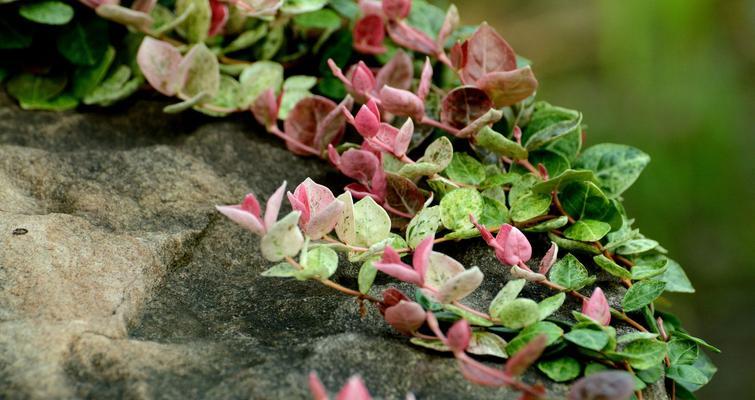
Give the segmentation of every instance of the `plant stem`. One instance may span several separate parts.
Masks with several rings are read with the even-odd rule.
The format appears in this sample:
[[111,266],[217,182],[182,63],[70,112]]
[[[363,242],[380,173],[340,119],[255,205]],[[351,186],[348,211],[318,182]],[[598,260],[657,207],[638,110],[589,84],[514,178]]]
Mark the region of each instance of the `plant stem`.
[[[378,304],[383,302],[376,298],[348,288],[341,285],[329,279],[316,280],[328,287],[332,288],[346,295],[358,298],[360,300],[367,300],[373,303]],[[286,256],[285,259],[286,261],[297,269],[300,270],[304,269],[302,265],[297,261],[290,256]]]
[[553,190],[552,195],[553,202],[557,209],[562,215],[567,217],[569,222],[573,224],[573,223],[577,221],[565,211],[558,197],[557,192],[557,191]]
[[421,120],[420,123],[438,128],[444,130],[449,133],[455,136],[459,135],[460,130],[442,122],[436,120],[432,118],[425,115]]
[[280,138],[298,148],[314,156],[321,157],[321,153],[317,150],[309,146],[302,143],[295,139],[288,136],[283,132],[279,129],[277,125],[273,125],[269,131],[272,134]]

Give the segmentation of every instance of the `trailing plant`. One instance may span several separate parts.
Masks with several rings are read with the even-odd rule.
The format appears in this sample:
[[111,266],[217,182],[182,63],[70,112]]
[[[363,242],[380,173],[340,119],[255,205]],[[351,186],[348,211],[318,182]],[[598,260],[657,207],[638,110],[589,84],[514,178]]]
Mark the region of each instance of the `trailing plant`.
[[[264,211],[253,193],[236,205],[217,207],[220,212],[260,238],[261,255],[275,264],[261,275],[315,281],[376,307],[393,328],[415,345],[453,354],[464,377],[481,385],[518,389],[525,400],[546,397],[544,386],[521,381],[521,374],[532,365],[554,382],[572,382],[571,399],[642,397],[642,389],[663,379],[673,398],[689,399],[717,370],[702,350],[719,351],[686,331],[675,316],[655,308],[664,292],[695,292],[681,267],[658,242],[642,235],[622,206],[622,197],[651,159],[643,151],[621,144],[598,144],[583,149],[586,128],[579,112],[534,99],[538,83],[529,65],[490,25],[460,26],[456,6],[443,11],[425,1],[389,0],[228,0],[137,1],[122,5],[115,1],[84,0],[79,4],[53,0],[11,2],[0,7],[0,49],[4,57],[0,77],[8,76],[7,90],[24,108],[61,110],[86,105],[110,105],[146,86],[177,100],[165,112],[192,110],[215,116],[250,111],[267,132],[281,138],[292,153],[324,159],[353,181],[338,195],[309,178],[287,194],[285,183],[269,197]],[[467,268],[434,248],[437,243],[482,238],[511,276],[486,309],[475,309],[464,301],[483,282],[484,272],[478,267]],[[331,279],[342,258],[361,265],[357,288],[347,288]],[[376,294],[372,286],[379,272],[416,287],[410,296],[393,287]],[[606,284],[625,287],[621,301],[611,303],[597,283],[597,273],[611,278]],[[537,300],[520,295],[527,285],[541,286],[552,294]],[[474,358],[475,354],[506,359],[504,368],[495,368]],[[345,390],[370,398],[360,381],[352,379]],[[580,310],[562,310],[568,295],[583,304]],[[278,219],[285,193],[294,211]],[[325,398],[321,383],[311,380],[315,398]]]

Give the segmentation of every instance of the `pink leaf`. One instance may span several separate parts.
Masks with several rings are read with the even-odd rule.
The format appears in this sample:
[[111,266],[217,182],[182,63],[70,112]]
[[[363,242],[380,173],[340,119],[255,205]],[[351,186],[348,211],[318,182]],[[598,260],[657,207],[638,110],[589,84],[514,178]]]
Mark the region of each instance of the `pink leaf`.
[[491,387],[499,387],[507,385],[507,376],[503,371],[489,367],[465,355],[465,356],[458,359],[461,372],[464,377],[471,382],[479,385]]
[[180,75],[179,66],[182,60],[181,54],[177,48],[166,42],[160,41],[149,37],[145,37],[140,46],[137,55],[137,62],[143,74],[152,87],[159,92],[168,96],[173,96],[183,84],[185,77]]
[[386,50],[384,45],[385,31],[382,18],[377,15],[367,15],[356,22],[353,32],[353,47],[359,52],[367,54],[383,54]]
[[460,21],[458,10],[456,6],[451,4],[448,9],[446,13],[445,18],[438,35],[436,42],[439,48],[443,48],[447,39],[451,35],[458,25]]
[[407,53],[402,50],[398,50],[390,61],[383,66],[378,72],[376,78],[376,89],[378,90],[386,85],[400,89],[408,90],[411,86],[414,70],[411,57]]
[[307,226],[306,234],[313,239],[319,239],[333,230],[343,209],[344,205],[340,200],[335,200],[314,214]]
[[368,15],[376,15],[382,18],[383,14],[382,3],[380,0],[359,0],[358,4],[363,15],[367,16]]
[[370,103],[374,104],[374,100],[371,99],[367,105],[363,105],[357,113],[354,119],[354,124],[357,131],[365,138],[371,138],[377,135],[381,126],[380,115],[375,113],[372,107],[369,106]]
[[328,400],[328,396],[325,387],[319,379],[316,373],[313,370],[309,375],[309,388],[314,400]]
[[539,264],[538,272],[543,275],[547,274],[550,269],[555,262],[557,258],[558,254],[558,247],[556,243],[552,241],[552,244],[541,260]]
[[345,115],[350,115],[350,111],[353,104],[353,100],[350,96],[346,96],[343,100],[320,121],[318,122],[313,146],[320,150],[327,148],[329,145],[338,143],[341,139],[345,130],[346,119]]
[[377,172],[377,170],[382,168],[380,161],[372,152],[356,149],[349,149],[340,156],[337,166],[343,174],[360,182],[366,185],[368,185]]
[[358,62],[351,75],[351,84],[355,91],[362,94],[370,93],[376,89],[377,84],[375,76],[362,60]]
[[403,19],[407,17],[411,9],[411,0],[382,0],[382,9],[385,16],[390,19]]
[[279,102],[273,89],[269,88],[262,92],[255,100],[251,106],[251,111],[257,121],[267,129],[270,130],[276,123],[279,111]]
[[546,348],[548,339],[546,335],[541,334],[532,340],[524,347],[516,352],[516,354],[507,361],[505,368],[505,373],[510,376],[515,377],[524,373],[540,356]]
[[506,107],[517,103],[527,98],[533,94],[538,87],[538,83],[534,76],[530,67],[526,67],[509,71],[494,72],[483,75],[477,82],[477,85],[488,94],[496,107]]
[[426,318],[426,312],[418,303],[402,300],[397,304],[387,308],[385,311],[385,318],[386,322],[399,332],[408,335],[410,335],[418,330],[423,325]]
[[461,50],[464,53],[461,74],[462,81],[466,84],[474,84],[485,75],[492,72],[510,71],[516,69],[516,56],[510,45],[491,27],[486,23],[482,23],[475,32],[465,43]]
[[256,197],[253,193],[248,193],[245,197],[240,206],[242,210],[249,212],[258,217],[262,216],[261,215],[261,209],[258,201]]
[[[503,245],[504,249],[504,262],[510,265],[516,265],[522,262],[526,262],[531,258],[532,250],[530,243],[524,234],[517,227],[511,227],[510,232],[507,236]],[[501,243],[499,239],[496,240]]]
[[358,376],[352,376],[338,394],[335,400],[371,400],[371,397],[362,379]]
[[398,89],[388,86],[384,86],[380,92],[380,96],[381,104],[386,111],[396,115],[409,116],[418,120],[421,120],[424,115],[424,102],[414,94],[406,90]]
[[437,54],[439,50],[437,44],[425,33],[415,28],[410,26],[403,21],[398,21],[392,20],[388,22],[387,29],[389,35],[394,42],[402,47],[428,55],[433,55]]
[[280,187],[271,195],[266,204],[265,216],[264,217],[265,228],[268,229],[274,225],[277,220],[278,215],[287,183],[284,181]]
[[464,352],[468,347],[472,332],[469,323],[465,319],[461,319],[452,325],[451,327],[447,332],[447,346],[455,353]]
[[[319,126],[321,123],[337,106],[334,102],[326,98],[319,96],[312,96],[299,101],[289,113],[284,125],[286,135],[303,144],[309,146],[315,145],[315,139],[317,135]],[[288,149],[295,154],[304,155],[309,154],[295,145],[287,142]]]
[[299,221],[301,226],[306,226],[310,219],[311,215],[309,207],[309,203],[306,194],[306,189],[301,189],[297,194],[293,194],[289,191],[287,194],[288,199],[291,204],[294,211],[300,211],[300,217]]
[[611,317],[610,310],[607,300],[601,288],[597,287],[596,288],[588,300],[583,300],[582,313],[590,317],[605,326],[609,325]]
[[216,209],[234,222],[250,231],[256,235],[263,236],[266,231],[262,221],[259,217],[249,212],[242,209],[238,206],[216,206]]
[[431,235],[421,241],[414,251],[412,263],[414,268],[419,274],[423,282],[425,281],[425,276],[428,268],[430,255],[432,252],[434,237]]
[[446,123],[458,129],[463,129],[482,116],[492,108],[493,104],[487,94],[482,90],[473,86],[462,86],[452,90],[442,99],[441,114],[441,120]]
[[422,286],[423,282],[419,273],[413,269],[413,267],[406,264],[401,261],[400,257],[392,247],[389,246],[384,249],[382,260],[373,264],[377,269],[397,279],[420,286]]
[[228,6],[218,0],[209,0],[209,2],[212,14],[210,27],[208,32],[208,36],[213,36],[221,32],[227,22],[229,17],[229,13]]
[[411,142],[414,132],[414,125],[412,119],[408,118],[399,130],[394,142],[393,147],[393,154],[397,157],[403,157],[406,153]]
[[433,71],[431,63],[429,57],[426,57],[417,91],[417,96],[424,101],[426,97],[430,90],[431,85],[432,81]]

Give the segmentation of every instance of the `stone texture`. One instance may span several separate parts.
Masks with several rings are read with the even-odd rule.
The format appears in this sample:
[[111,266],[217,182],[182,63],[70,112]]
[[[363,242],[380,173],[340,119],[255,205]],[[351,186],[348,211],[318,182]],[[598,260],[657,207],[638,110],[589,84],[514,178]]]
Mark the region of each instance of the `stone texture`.
[[[270,265],[258,255],[258,240],[217,215],[211,206],[235,202],[249,191],[269,195],[284,179],[295,185],[308,176],[337,188],[343,183],[324,163],[292,156],[279,142],[257,132],[248,115],[217,121],[190,113],[174,116],[161,113],[162,102],[146,99],[107,110],[96,109],[78,113],[22,112],[5,97],[0,97],[0,398],[17,399],[76,398],[200,398],[307,399],[306,374],[315,368],[327,386],[334,391],[353,373],[361,373],[376,398],[401,398],[410,390],[420,399],[516,399],[517,393],[478,387],[463,380],[450,357],[409,346],[407,340],[389,329],[374,309],[360,319],[358,304],[315,283],[262,278],[258,274]],[[444,247],[466,265],[479,265],[489,278],[470,302],[480,304],[491,299],[507,276],[481,244]],[[334,278],[345,285],[355,286],[356,268],[345,265]],[[566,387],[551,384],[554,398],[562,397]],[[665,399],[665,394],[651,394],[645,398]],[[380,276],[377,290],[389,282]],[[620,291],[612,290],[612,301],[617,301]],[[543,378],[530,372],[529,380]]]

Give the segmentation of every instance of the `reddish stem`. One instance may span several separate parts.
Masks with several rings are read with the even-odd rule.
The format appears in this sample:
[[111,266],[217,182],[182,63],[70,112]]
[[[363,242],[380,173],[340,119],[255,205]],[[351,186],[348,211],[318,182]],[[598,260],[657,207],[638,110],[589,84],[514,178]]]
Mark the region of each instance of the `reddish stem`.
[[460,133],[460,130],[449,125],[433,119],[427,116],[423,116],[423,117],[420,123],[438,128],[444,130],[453,135],[456,136]]

